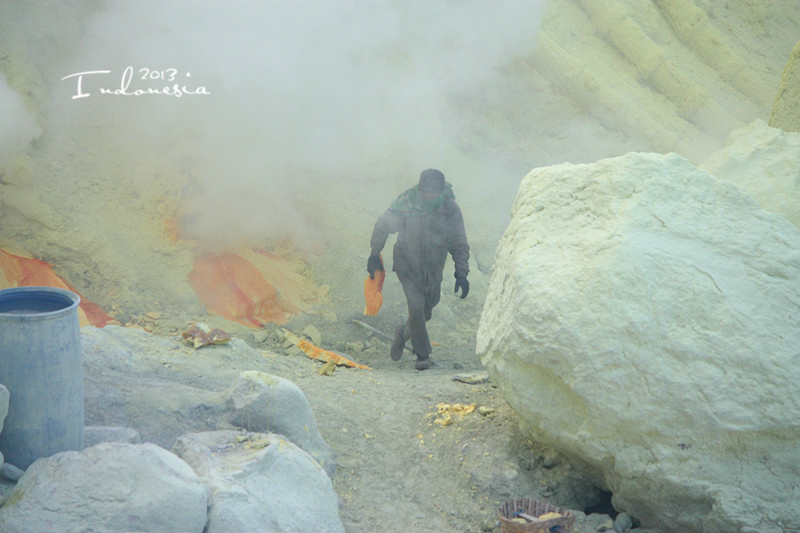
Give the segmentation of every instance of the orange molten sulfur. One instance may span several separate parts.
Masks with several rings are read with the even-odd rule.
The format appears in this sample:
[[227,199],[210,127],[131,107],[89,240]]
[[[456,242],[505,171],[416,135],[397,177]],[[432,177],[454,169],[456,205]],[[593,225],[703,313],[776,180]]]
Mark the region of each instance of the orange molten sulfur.
[[[383,301],[382,289],[385,278],[385,269],[374,271],[374,279],[368,275],[365,281],[364,288],[365,305],[364,314],[368,316],[372,316],[377,315]],[[383,263],[381,256],[381,265]]]
[[340,354],[320,348],[311,343],[284,329],[284,333],[286,338],[306,354],[309,358],[326,362],[332,362],[338,366],[345,366],[362,369],[372,370],[371,367],[358,363]]
[[[0,289],[27,286],[42,286],[66,289],[77,293],[74,287],[58,276],[53,270],[50,264],[42,260],[16,255],[0,249]],[[78,313],[79,321],[81,326],[90,325],[97,327],[104,327],[112,318],[96,304],[85,300],[82,295]]]
[[286,323],[287,318],[286,313],[278,302],[278,292],[251,263],[237,254],[227,252],[219,254],[207,253],[196,258],[194,268],[187,279],[208,311],[250,327],[259,327],[268,322]]

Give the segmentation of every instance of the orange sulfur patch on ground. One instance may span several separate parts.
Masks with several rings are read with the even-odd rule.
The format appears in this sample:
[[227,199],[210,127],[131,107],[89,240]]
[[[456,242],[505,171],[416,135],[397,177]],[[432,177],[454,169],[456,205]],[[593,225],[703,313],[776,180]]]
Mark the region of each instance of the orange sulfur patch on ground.
[[[52,270],[52,266],[47,262],[33,258],[21,256],[0,249],[0,289],[24,286],[43,286],[67,289],[79,294],[71,285],[61,278]],[[91,325],[97,327],[104,327],[112,318],[96,304],[85,300],[82,295],[78,313],[80,325]]]
[[268,322],[286,323],[288,310],[280,305],[278,292],[251,262],[237,254],[228,252],[219,254],[208,253],[198,256],[195,260],[194,267],[187,279],[208,311],[250,327],[259,327]]

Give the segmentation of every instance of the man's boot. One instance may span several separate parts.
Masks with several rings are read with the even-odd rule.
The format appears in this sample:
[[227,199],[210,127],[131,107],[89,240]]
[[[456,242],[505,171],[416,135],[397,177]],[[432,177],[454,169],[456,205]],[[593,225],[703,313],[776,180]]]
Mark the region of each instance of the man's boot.
[[394,340],[391,349],[390,353],[392,360],[399,361],[402,357],[405,344],[406,340],[404,334],[405,324],[401,324],[396,327]]
[[431,368],[432,364],[433,364],[429,356],[422,356],[418,355],[415,364],[415,370],[425,370]]

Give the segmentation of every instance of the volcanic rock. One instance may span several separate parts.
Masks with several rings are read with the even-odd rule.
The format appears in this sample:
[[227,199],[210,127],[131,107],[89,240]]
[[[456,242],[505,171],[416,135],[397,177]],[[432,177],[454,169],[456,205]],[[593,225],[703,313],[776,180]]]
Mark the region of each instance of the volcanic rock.
[[168,451],[153,444],[134,445],[108,442],[79,452],[68,451],[35,461],[22,477],[0,510],[0,530],[9,532],[58,531],[130,531],[189,532],[202,533],[207,520],[207,495],[201,480],[184,461]]
[[613,494],[613,505],[648,526],[675,533],[773,532],[800,527],[800,514],[795,489],[800,482],[796,458],[800,424],[800,231],[785,219],[762,210],[752,198],[732,185],[698,169],[680,156],[635,153],[586,165],[566,164],[532,170],[521,183],[510,223],[501,242],[478,333],[477,350],[492,379],[521,418],[530,438],[549,444],[581,463]]
[[235,431],[216,431],[186,435],[178,439],[174,448],[175,453],[189,463],[208,486],[211,495],[207,533],[262,533],[292,531],[345,532],[338,514],[338,498],[332,487],[331,481],[315,460],[294,444],[275,434],[243,433]]
[[234,414],[232,424],[250,431],[268,433],[277,433],[283,435],[311,455],[327,472],[332,478],[336,470],[335,452],[320,435],[317,424],[306,397],[296,384],[286,379],[262,372],[254,371],[245,371],[240,374],[239,379],[231,391],[227,404]]

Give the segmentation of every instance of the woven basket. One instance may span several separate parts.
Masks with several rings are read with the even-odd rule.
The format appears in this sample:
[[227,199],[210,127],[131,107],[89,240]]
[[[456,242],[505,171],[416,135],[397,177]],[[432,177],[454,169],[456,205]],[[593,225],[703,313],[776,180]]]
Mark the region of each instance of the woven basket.
[[[527,499],[516,499],[508,501],[501,505],[499,511],[502,533],[550,533],[550,528],[557,526],[563,527],[557,533],[570,533],[576,517],[570,512],[545,502]],[[561,517],[539,522],[518,523],[511,520],[521,512],[536,517],[551,512],[560,513]]]

